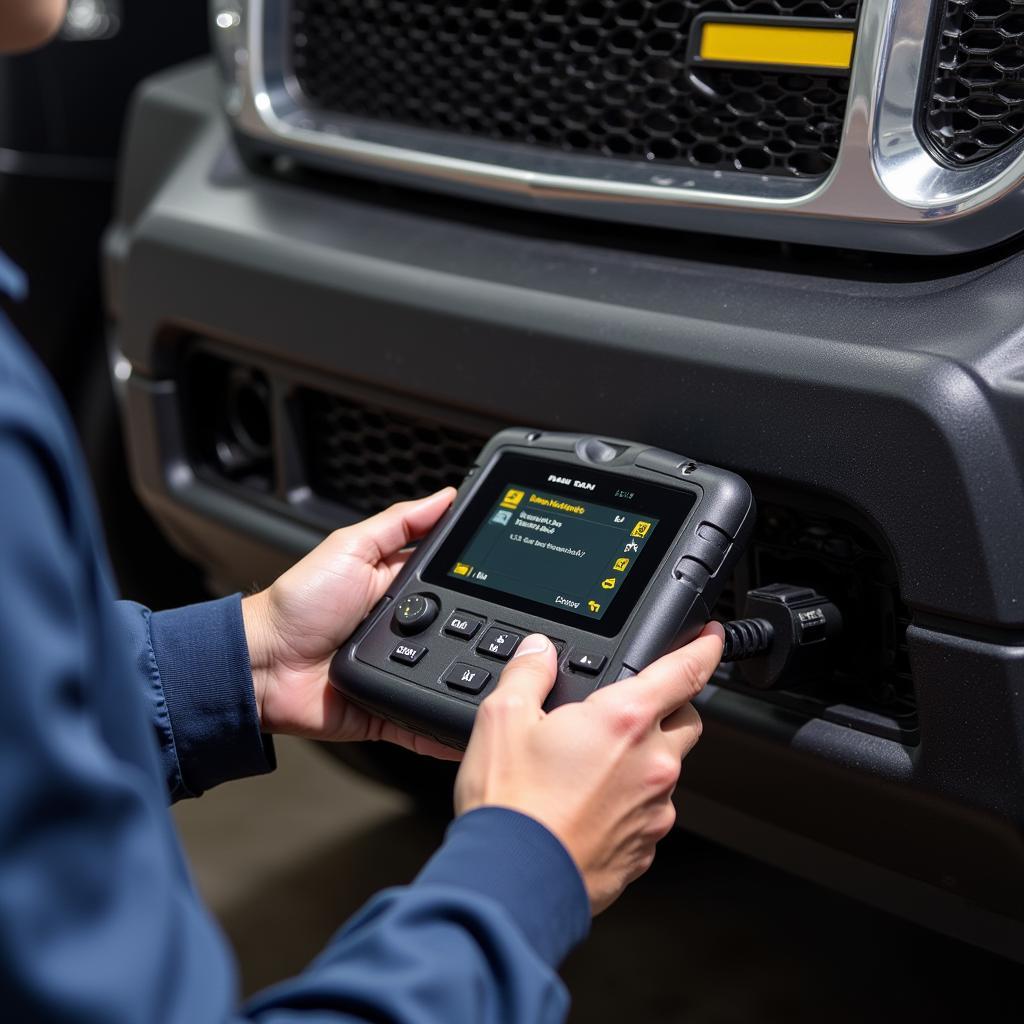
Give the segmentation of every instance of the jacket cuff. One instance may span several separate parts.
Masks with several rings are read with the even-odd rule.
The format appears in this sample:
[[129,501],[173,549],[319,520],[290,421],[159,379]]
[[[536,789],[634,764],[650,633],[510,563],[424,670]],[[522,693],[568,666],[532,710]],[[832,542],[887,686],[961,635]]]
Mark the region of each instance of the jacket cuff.
[[270,772],[276,765],[271,737],[261,734],[239,594],[230,597],[151,614],[150,638],[168,712],[184,788],[193,796],[225,781]]
[[498,807],[482,807],[459,817],[450,825],[443,845],[427,864],[414,882],[415,886],[438,884],[472,890],[501,904],[542,959],[556,968],[574,946],[586,937],[591,922],[590,903],[580,872],[565,847],[550,831],[534,819],[515,811]]

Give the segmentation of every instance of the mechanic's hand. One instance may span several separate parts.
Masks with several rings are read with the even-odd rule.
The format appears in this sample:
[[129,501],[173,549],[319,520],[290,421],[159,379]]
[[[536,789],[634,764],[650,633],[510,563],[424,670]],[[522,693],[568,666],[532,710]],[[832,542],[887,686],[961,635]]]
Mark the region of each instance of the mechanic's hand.
[[638,675],[600,689],[581,702],[565,704],[546,714],[541,708],[556,678],[556,657],[552,643],[538,634],[524,639],[493,693],[482,702],[456,784],[455,802],[458,815],[481,806],[503,806],[531,816],[560,838],[582,873],[595,915],[610,905],[653,861],[656,843],[673,828],[676,813],[671,799],[681,768],[681,762],[700,736],[702,722],[689,702],[704,686],[721,659],[724,633],[720,624],[711,622],[695,641],[655,662]]
[[453,501],[455,489],[448,487],[425,499],[397,504],[357,525],[337,530],[267,589],[242,601],[243,615],[262,727],[266,732],[299,735],[329,741],[387,740],[418,752],[456,760],[460,753],[374,716],[345,700],[328,682],[328,666],[335,651],[347,639],[385,591],[407,560],[406,545],[427,533]]

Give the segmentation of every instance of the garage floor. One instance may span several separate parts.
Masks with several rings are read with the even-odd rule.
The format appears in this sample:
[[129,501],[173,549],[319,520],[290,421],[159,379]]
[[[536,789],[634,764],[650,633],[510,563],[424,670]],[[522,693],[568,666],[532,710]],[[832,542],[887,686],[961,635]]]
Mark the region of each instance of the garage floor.
[[[590,941],[572,957],[563,972],[574,997],[573,1024],[684,1022],[688,1024],[927,1021],[1018,1022],[1024,1019],[1024,968],[934,935],[682,833],[663,842],[655,868],[595,923]],[[440,840],[445,824],[414,812],[401,796],[361,779],[304,742],[278,741],[279,770],[273,776],[231,784],[174,810],[201,888],[238,952],[246,992],[300,970],[342,921],[379,888],[407,881]]]

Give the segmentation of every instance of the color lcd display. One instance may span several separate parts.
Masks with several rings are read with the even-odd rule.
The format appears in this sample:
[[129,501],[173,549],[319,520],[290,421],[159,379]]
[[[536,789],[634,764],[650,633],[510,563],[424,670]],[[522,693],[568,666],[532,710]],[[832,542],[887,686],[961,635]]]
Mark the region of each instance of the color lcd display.
[[424,581],[605,636],[613,636],[622,628],[697,501],[697,492],[555,460],[508,454],[495,461],[423,573]]
[[658,524],[658,518],[590,501],[586,496],[566,497],[513,481],[506,484],[467,546],[448,569],[448,575],[541,604],[593,618],[601,618],[616,597]]

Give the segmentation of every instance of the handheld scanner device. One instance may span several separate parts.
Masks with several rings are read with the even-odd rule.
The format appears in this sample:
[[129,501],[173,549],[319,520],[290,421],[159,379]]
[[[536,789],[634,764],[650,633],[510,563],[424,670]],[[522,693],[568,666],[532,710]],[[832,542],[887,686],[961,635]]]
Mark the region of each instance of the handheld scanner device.
[[331,662],[330,682],[347,697],[373,713],[453,746],[465,747],[478,706],[525,635],[535,632],[547,635],[558,649],[558,676],[545,708],[583,699],[596,688],[633,675],[662,654],[695,638],[710,617],[710,611],[748,538],[756,511],[747,482],[734,474],[670,452],[627,441],[511,428],[490,439],[468,474],[450,510],[417,549],[380,602]]

